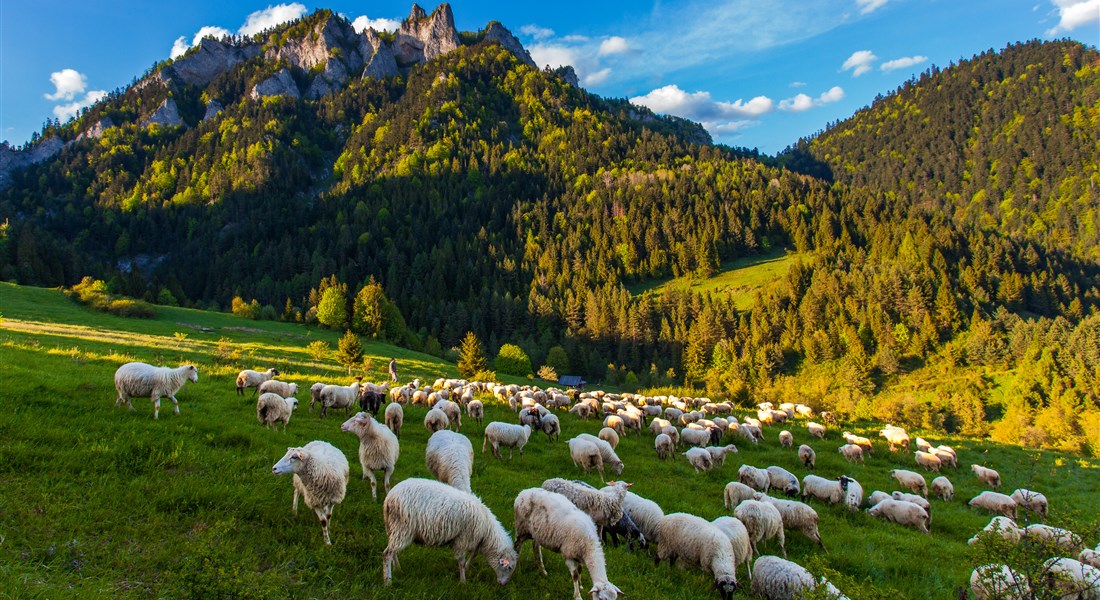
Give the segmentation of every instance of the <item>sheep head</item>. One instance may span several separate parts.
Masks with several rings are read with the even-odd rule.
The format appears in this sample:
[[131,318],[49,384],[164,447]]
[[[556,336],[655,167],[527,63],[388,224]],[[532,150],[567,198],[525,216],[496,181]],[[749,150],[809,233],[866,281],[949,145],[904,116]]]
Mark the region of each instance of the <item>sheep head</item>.
[[713,589],[719,592],[723,599],[724,600],[732,600],[734,592],[739,588],[739,586],[734,576],[730,575],[723,575],[715,578]]

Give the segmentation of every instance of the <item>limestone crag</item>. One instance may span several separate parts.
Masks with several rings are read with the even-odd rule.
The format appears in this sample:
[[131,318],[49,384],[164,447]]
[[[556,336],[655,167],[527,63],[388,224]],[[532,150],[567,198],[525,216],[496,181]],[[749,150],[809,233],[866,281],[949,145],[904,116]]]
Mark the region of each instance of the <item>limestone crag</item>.
[[179,126],[184,124],[178,110],[178,106],[172,97],[167,97],[155,111],[144,119],[140,124],[144,127],[154,124],[158,124],[162,126]]
[[491,21],[487,27],[484,34],[484,40],[492,42],[496,42],[519,58],[521,62],[533,68],[537,68],[536,64],[529,53],[512,33],[500,23],[496,21]]
[[363,78],[371,77],[381,79],[398,75],[399,71],[392,45],[384,41],[374,29],[368,29],[363,33],[370,58],[363,72]]
[[197,49],[178,59],[160,71],[159,76],[164,83],[169,85],[177,80],[186,84],[204,86],[223,73],[227,72],[240,63],[260,54],[260,47],[254,43],[237,47],[211,38],[202,39]]
[[346,20],[331,16],[315,26],[310,34],[301,39],[291,39],[277,49],[269,49],[265,54],[265,59],[273,61],[283,61],[292,66],[308,71],[316,71],[322,66],[306,93],[307,97],[316,98],[342,88],[351,75],[362,69],[370,52],[365,36],[358,35]]
[[98,121],[78,135],[74,141],[77,142],[87,139],[97,139],[101,137],[107,128],[116,126],[109,117],[101,117]]
[[454,23],[453,13],[449,4],[443,2],[430,15],[426,15],[423,9],[414,3],[409,17],[402,23],[395,36],[394,51],[399,66],[424,63],[459,48],[460,42]]
[[214,117],[224,109],[224,107],[217,99],[211,99],[206,106],[205,113],[202,120],[205,121]]
[[14,151],[6,142],[0,143],[0,189],[6,188],[11,182],[11,174],[15,171],[43,162],[57,155],[66,144],[56,137],[50,137],[40,141],[32,147]]
[[296,83],[288,70],[284,67],[267,79],[253,87],[251,91],[250,96],[254,101],[263,97],[282,96],[292,97],[297,100],[301,95]]
[[579,79],[572,65],[565,65],[556,70],[565,82],[575,87],[579,87]]

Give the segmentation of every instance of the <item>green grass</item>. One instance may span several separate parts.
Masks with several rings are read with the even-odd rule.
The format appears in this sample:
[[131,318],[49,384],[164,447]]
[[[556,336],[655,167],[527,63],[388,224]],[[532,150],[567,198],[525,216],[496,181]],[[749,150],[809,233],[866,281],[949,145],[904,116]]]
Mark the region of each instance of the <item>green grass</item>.
[[772,250],[762,255],[742,258],[722,263],[714,276],[702,279],[691,275],[668,279],[661,279],[649,281],[628,287],[633,295],[639,295],[650,292],[659,294],[666,290],[675,289],[689,290],[699,293],[724,294],[730,296],[739,310],[746,310],[752,307],[757,292],[786,274],[792,265],[801,260],[808,260],[811,254],[788,252],[781,248]]
[[[359,479],[356,438],[339,430],[342,414],[323,419],[302,404],[285,433],[262,429],[255,421],[254,399],[235,396],[233,380],[238,368],[278,362],[292,381],[347,380],[338,366],[313,364],[303,350],[310,339],[336,340],[332,332],[179,309],[162,309],[158,320],[126,320],[81,308],[55,291],[0,285],[0,399],[0,596],[37,598],[178,597],[567,598],[572,586],[559,555],[546,553],[548,578],[534,573],[530,543],[524,547],[515,578],[501,589],[483,558],[473,561],[465,586],[457,583],[453,556],[445,549],[410,548],[404,552],[392,587],[381,587],[381,553],[386,544],[379,502],[371,502],[368,482]],[[1023,485],[1045,492],[1052,501],[1052,520],[1067,515],[1071,506],[1094,516],[1100,463],[1096,460],[916,432],[958,448],[962,470],[947,475],[955,482],[957,499],[951,503],[935,502],[932,537],[838,508],[816,504],[827,555],[799,534],[790,532],[787,547],[791,559],[841,572],[850,597],[932,598],[954,597],[953,590],[967,583],[973,558],[966,540],[990,518],[967,509],[964,502],[982,489],[966,468],[975,461],[1000,469],[1008,489]],[[745,445],[718,470],[696,476],[682,459],[664,464],[655,459],[651,435],[625,437],[617,451],[627,465],[622,477],[669,512],[686,511],[711,519],[723,514],[722,490],[741,464],[779,465],[803,476],[793,451],[777,448],[777,428],[767,428],[768,443],[758,447]],[[503,463],[479,452],[482,427],[470,422],[462,428],[475,444],[474,489],[509,529],[513,521],[512,502],[519,491],[556,476],[581,477],[570,461],[564,440],[582,431],[596,433],[600,423],[564,416],[562,441],[554,443],[536,435],[523,456]],[[334,546],[324,547],[316,518],[307,510],[291,515],[291,480],[269,472],[288,447],[317,439],[329,440],[350,458],[353,477],[345,501],[335,509],[331,529]],[[134,359],[169,365],[184,360],[198,364],[201,379],[180,391],[181,415],[153,420],[151,402],[135,400],[135,412],[115,408],[112,376],[119,363]],[[607,549],[608,576],[630,598],[713,598],[707,575],[653,564],[649,556],[617,547]],[[865,465],[848,466],[837,453],[840,432],[816,442],[819,475],[851,474],[867,491],[896,489],[887,475],[891,467],[913,468],[910,455],[878,449]],[[395,480],[425,476],[423,408],[408,407]],[[453,365],[385,345],[364,344],[379,357],[398,356],[405,377],[453,374]],[[212,352],[222,336],[231,338],[247,352],[240,365],[216,365]],[[208,334],[193,329],[181,343],[173,337],[178,321],[216,329]],[[506,406],[487,404],[487,420],[515,421]],[[790,426],[798,444],[807,439],[801,423]],[[872,436],[870,424],[851,428]]]

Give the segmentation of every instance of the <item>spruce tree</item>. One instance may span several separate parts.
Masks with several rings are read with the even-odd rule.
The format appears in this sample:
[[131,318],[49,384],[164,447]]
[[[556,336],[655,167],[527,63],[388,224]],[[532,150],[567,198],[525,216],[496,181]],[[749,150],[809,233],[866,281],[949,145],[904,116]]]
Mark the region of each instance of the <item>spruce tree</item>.
[[363,356],[361,343],[358,335],[348,329],[345,334],[339,341],[336,356],[336,360],[341,364],[347,367],[349,375],[353,367],[360,364]]
[[487,370],[488,364],[484,356],[482,349],[481,342],[473,332],[469,330],[462,342],[457,363],[457,367],[461,376],[465,378],[470,378],[482,371]]

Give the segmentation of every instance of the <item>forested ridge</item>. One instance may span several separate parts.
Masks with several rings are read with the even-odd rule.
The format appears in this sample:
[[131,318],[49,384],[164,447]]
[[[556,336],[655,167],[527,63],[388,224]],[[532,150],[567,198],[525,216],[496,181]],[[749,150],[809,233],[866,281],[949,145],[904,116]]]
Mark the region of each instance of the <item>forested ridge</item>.
[[[1067,41],[1017,44],[924,75],[775,159],[711,144],[697,125],[589,94],[554,73],[528,67],[500,45],[464,33],[462,47],[394,78],[360,79],[317,100],[249,97],[248,89],[283,66],[255,56],[203,87],[139,85],[120,91],[72,124],[48,126],[43,134],[70,140],[106,115],[114,124],[99,138],[76,141],[49,162],[18,172],[0,198],[0,277],[25,284],[70,285],[86,274],[106,280],[114,292],[210,308],[255,307],[255,316],[313,320],[326,293],[340,292],[351,327],[358,289],[383,290],[390,324],[367,332],[441,355],[473,330],[492,354],[506,342],[521,346],[536,367],[564,350],[563,370],[627,386],[685,385],[741,400],[795,396],[820,407],[933,424],[974,434],[988,431],[989,380],[967,376],[930,394],[877,400],[893,384],[922,369],[1013,371],[1020,401],[995,408],[1015,420],[1005,439],[1055,445],[1046,414],[1077,414],[1057,440],[1079,450],[1100,437],[1100,292],[1097,242],[1100,69],[1096,50]],[[727,297],[675,291],[633,296],[625,284],[672,276],[708,277],[725,261],[779,248],[812,256],[763,292],[749,311],[738,311]],[[187,126],[140,126],[138,117],[171,95]],[[336,15],[322,11],[266,34],[275,46]],[[201,118],[211,98],[226,107],[216,118]],[[317,72],[290,69],[303,89]]]

